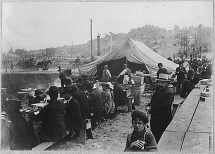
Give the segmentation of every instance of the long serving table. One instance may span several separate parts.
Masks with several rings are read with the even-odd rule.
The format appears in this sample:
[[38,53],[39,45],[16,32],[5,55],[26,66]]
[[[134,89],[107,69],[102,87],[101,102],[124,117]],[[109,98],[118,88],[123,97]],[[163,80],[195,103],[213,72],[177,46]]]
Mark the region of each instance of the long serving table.
[[200,100],[201,91],[207,86],[201,85],[199,89],[197,88],[193,89],[184,102],[163,134],[158,144],[158,148],[159,152],[177,153],[179,152],[188,153],[186,152],[195,153],[195,152],[202,153],[213,153],[212,137],[213,129],[212,131],[213,109],[213,87],[209,85],[209,90],[211,94],[210,97],[205,97],[205,101]]

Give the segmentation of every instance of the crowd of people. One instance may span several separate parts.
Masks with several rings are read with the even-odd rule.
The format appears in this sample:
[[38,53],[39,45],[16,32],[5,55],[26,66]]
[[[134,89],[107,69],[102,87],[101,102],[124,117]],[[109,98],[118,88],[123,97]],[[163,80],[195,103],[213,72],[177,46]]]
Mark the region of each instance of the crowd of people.
[[201,78],[202,79],[207,79],[211,77],[212,73],[212,59],[210,60],[204,57],[203,59],[193,59],[189,61],[190,68],[194,70],[197,77]]
[[[102,79],[103,83],[101,84],[102,90],[97,87],[96,83],[89,80],[80,78],[75,82],[68,78],[63,74],[60,74],[59,78],[61,79],[61,87],[51,86],[46,93],[36,89],[34,99],[29,100],[29,105],[42,102],[40,101],[47,101],[47,105],[37,113],[32,109],[29,113],[29,119],[30,123],[42,121],[39,141],[35,141],[35,136],[32,125],[30,130],[28,125],[16,108],[17,113],[11,110],[5,111],[9,114],[14,127],[13,138],[14,139],[12,149],[24,150],[28,150],[40,142],[57,141],[62,139],[71,140],[80,137],[80,129],[88,124],[92,124],[92,128],[87,128],[86,133],[88,139],[93,139],[92,131],[97,125],[105,120],[114,118],[117,114],[119,104],[123,101],[123,92],[121,86],[119,85],[118,78],[123,75],[124,79],[123,83],[132,83],[131,70],[124,63],[124,70],[117,76],[112,76],[106,64],[104,68]],[[147,128],[149,120],[146,114],[140,111],[136,110],[132,112],[132,125],[134,129],[132,133],[128,134],[125,151],[157,151],[157,145],[163,133],[171,121],[173,117],[171,110],[174,99],[174,93],[169,87],[170,82],[168,72],[164,67],[162,63],[158,63],[159,70],[158,70],[156,79],[157,87],[153,94],[150,102],[146,107],[151,115],[150,122],[150,132]],[[201,78],[198,75],[200,68],[186,70],[183,66],[183,62],[179,62],[179,67],[176,68],[177,82],[176,84],[177,90],[181,97],[186,98]],[[60,101],[58,97],[66,99],[65,102]],[[47,95],[51,98],[47,100]],[[70,132],[67,136],[65,132]],[[16,125],[18,121],[20,125]],[[24,130],[22,131],[16,131],[18,130]]]
[[[52,142],[57,141],[62,139],[71,140],[75,139],[80,137],[80,131],[82,127],[91,123],[92,127],[86,130],[87,139],[93,139],[92,132],[91,130],[96,128],[97,125],[107,119],[111,119],[115,117],[117,113],[117,109],[118,105],[122,102],[123,98],[122,93],[122,89],[117,81],[117,77],[112,77],[109,83],[105,82],[101,85],[103,90],[96,88],[95,83],[87,79],[79,78],[77,82],[74,82],[69,78],[62,74],[58,77],[61,79],[61,87],[51,86],[46,93],[39,89],[35,91],[35,97],[29,99],[29,105],[45,102],[48,104],[42,109],[39,108],[39,113],[32,108],[28,113],[29,121],[26,120],[21,114],[18,107],[14,110],[6,110],[6,113],[10,115],[9,118],[12,122],[11,121],[11,126],[15,126],[13,130],[12,135],[14,140],[12,141],[13,145],[11,149],[24,150],[28,150],[32,148],[39,143],[44,142]],[[41,128],[39,133],[35,133],[33,126],[33,122],[41,122]],[[65,100],[63,103],[59,98],[64,98]],[[27,133],[30,129],[31,133]],[[29,142],[32,138],[33,142]],[[22,130],[24,131],[17,131]]]

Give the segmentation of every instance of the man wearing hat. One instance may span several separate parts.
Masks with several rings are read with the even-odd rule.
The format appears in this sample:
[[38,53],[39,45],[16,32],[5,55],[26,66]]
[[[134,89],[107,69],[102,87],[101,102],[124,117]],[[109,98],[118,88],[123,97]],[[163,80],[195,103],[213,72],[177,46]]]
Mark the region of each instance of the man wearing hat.
[[93,88],[93,85],[91,83],[87,83],[86,88],[86,89],[89,93],[88,97],[89,105],[92,110],[92,112],[94,115],[92,117],[92,128],[93,130],[96,126],[98,122],[102,120],[104,116],[105,110],[103,106],[102,91],[98,90],[100,89]]
[[41,112],[36,115],[32,112],[29,115],[30,120],[35,121],[42,121],[41,129],[42,133],[42,141],[56,141],[61,139],[65,137],[66,133],[66,129],[64,120],[64,116],[65,106],[63,102],[57,100],[59,92],[57,87],[55,86],[51,86],[47,92],[45,93],[49,95],[51,100],[49,102],[48,100],[48,105],[43,108]]
[[150,123],[151,129],[152,132],[155,137],[157,143],[158,143],[163,133],[171,121],[172,119],[172,115],[171,110],[172,104],[174,100],[174,95],[172,91],[168,86],[170,81],[167,74],[160,73],[158,79],[157,78],[157,83],[158,87],[152,97],[151,102],[146,106],[149,106],[150,107],[151,119]]
[[[80,136],[80,131],[82,119],[81,121],[81,114],[79,102],[72,96],[72,88],[70,87],[66,89],[65,90],[65,98],[67,101],[65,109],[65,114],[64,119],[65,117],[65,122],[66,128],[70,133],[67,135],[69,139],[74,139]],[[72,132],[75,132],[75,135],[73,136],[72,137]]]
[[79,102],[80,106],[81,114],[82,122],[86,120],[86,119],[90,119],[90,109],[88,100],[87,95],[84,91],[79,89],[76,84],[74,84],[71,86],[72,92],[72,96]]
[[183,81],[185,78],[185,74],[187,73],[185,67],[183,67],[183,61],[179,61],[179,67],[176,68],[176,72],[175,73],[177,76],[177,92],[179,95],[181,90],[181,86],[183,82]]
[[108,82],[111,77],[111,74],[108,68],[108,65],[105,65],[104,68],[102,78],[103,83],[104,82]]
[[128,134],[127,138],[126,147],[124,151],[145,152],[156,152],[157,150],[157,143],[156,143],[154,135],[149,131],[146,130],[146,125],[149,121],[148,118],[145,113],[141,112],[142,111],[134,110],[131,116],[132,118],[132,125],[134,129],[132,133],[130,134]]
[[194,77],[195,75],[195,71],[192,69],[188,71],[187,77],[182,84],[182,90],[180,95],[182,98],[186,98],[189,94],[195,87]]

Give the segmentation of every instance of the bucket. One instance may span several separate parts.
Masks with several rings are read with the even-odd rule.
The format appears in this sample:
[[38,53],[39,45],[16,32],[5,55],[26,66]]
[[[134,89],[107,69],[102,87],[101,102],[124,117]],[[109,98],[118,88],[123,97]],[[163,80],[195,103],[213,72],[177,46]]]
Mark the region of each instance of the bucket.
[[139,105],[140,103],[141,91],[141,87],[139,86],[132,86],[131,89],[131,95],[135,96],[134,97],[134,103],[135,105]]

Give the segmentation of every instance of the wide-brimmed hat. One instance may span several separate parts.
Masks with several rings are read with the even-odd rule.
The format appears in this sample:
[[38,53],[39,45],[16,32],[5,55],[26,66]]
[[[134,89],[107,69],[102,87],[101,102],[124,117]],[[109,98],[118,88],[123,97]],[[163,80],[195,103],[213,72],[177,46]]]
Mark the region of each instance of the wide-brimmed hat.
[[172,80],[169,80],[169,75],[168,74],[160,73],[157,79],[155,80],[158,81],[163,81],[170,82]]
[[189,69],[191,70],[188,70],[188,75],[195,75],[195,71],[193,69]]
[[47,92],[46,93],[46,94],[51,95],[58,95],[59,93],[58,87],[54,86],[51,86]]

